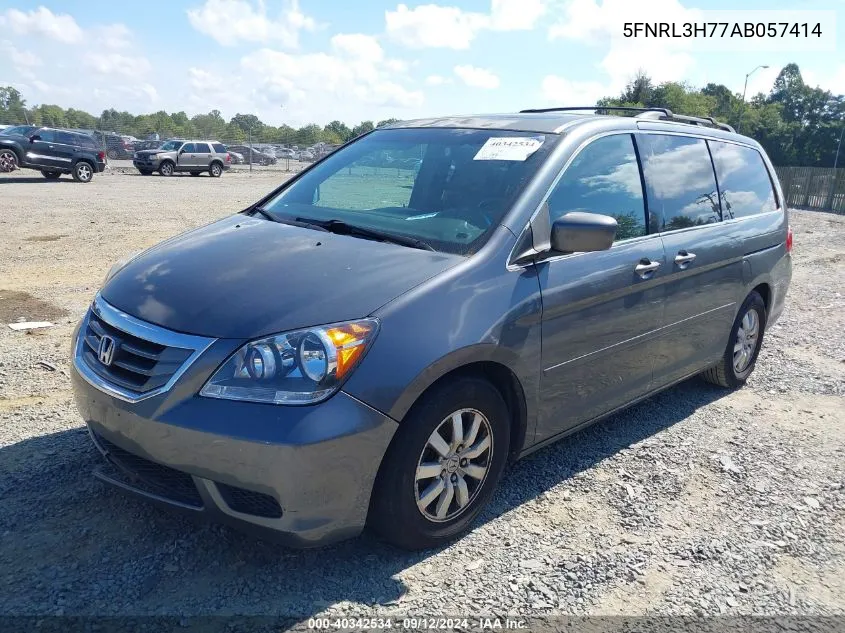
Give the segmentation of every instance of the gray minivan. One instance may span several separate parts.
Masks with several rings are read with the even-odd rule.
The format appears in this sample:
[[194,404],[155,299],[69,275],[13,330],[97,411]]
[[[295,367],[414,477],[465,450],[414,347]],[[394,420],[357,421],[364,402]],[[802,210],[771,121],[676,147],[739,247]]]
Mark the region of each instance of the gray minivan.
[[314,164],[242,212],[174,238],[113,267],[74,336],[74,397],[95,444],[107,459],[96,476],[122,489],[187,512],[273,533],[292,545],[311,546],[353,536],[369,524],[388,541],[410,549],[436,546],[465,532],[489,500],[506,464],[695,374],[726,388],[741,387],[753,370],[766,328],[780,316],[791,276],[791,236],[785,202],[772,166],[759,144],[722,124],[655,109],[608,117],[593,107],[406,121],[367,133]]

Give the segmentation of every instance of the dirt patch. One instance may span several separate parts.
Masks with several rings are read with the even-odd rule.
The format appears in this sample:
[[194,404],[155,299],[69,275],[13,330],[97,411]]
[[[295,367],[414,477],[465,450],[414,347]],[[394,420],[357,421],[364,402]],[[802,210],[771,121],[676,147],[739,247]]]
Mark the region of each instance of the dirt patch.
[[69,236],[66,234],[57,234],[55,235],[46,235],[34,236],[26,238],[25,237],[25,241],[32,242],[48,242],[57,241],[60,239]]
[[40,320],[52,321],[66,315],[67,311],[50,303],[37,298],[26,292],[0,289],[0,323],[13,323],[22,319],[31,321]]

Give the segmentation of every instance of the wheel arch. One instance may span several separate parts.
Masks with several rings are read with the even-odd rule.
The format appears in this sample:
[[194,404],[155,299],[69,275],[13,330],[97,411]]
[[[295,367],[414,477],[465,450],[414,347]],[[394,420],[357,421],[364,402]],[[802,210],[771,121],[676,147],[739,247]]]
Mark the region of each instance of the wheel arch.
[[491,345],[479,345],[457,351],[442,359],[422,372],[407,388],[390,411],[392,417],[401,423],[413,406],[429,391],[447,381],[464,376],[472,376],[481,378],[491,383],[499,392],[508,407],[510,418],[510,458],[517,456],[524,448],[528,432],[529,413],[527,396],[523,382],[513,368],[516,365],[507,359],[507,354]]

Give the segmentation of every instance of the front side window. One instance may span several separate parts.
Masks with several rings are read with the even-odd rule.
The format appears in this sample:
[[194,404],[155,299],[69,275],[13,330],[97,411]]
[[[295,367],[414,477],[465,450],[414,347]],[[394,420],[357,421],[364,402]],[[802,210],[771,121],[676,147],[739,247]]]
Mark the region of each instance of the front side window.
[[755,149],[730,143],[708,140],[715,164],[722,202],[723,215],[725,219],[739,218],[773,211],[778,209],[771,179],[759,152]]
[[682,136],[641,134],[637,138],[646,186],[651,232],[663,232],[719,222],[721,218],[716,182],[706,140]]
[[174,151],[178,149],[182,146],[182,141],[169,141],[158,147],[159,151]]
[[187,143],[181,148],[181,152],[186,153],[195,153],[195,144],[193,143]]
[[43,129],[36,132],[36,134],[40,137],[40,141],[50,143],[54,142],[58,142],[57,133],[53,130]]
[[552,222],[567,213],[576,211],[607,215],[616,219],[618,226],[615,241],[646,235],[645,207],[639,168],[631,134],[623,134],[604,137],[593,141],[579,153],[568,167],[548,198],[550,218]]
[[498,225],[559,139],[559,135],[484,129],[419,128],[378,130],[335,152],[266,204],[267,209],[280,217],[289,219],[340,220],[346,223],[421,240],[440,251],[465,255],[475,252]]

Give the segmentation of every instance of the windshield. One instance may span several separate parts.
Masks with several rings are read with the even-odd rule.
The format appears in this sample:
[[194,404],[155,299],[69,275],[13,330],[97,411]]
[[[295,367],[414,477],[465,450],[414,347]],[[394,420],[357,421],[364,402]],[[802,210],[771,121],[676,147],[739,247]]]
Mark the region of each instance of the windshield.
[[21,135],[25,136],[35,129],[35,126],[24,125],[22,126],[16,126],[10,127],[0,131],[0,134],[5,135]]
[[264,208],[277,216],[290,219],[341,220],[346,223],[422,240],[440,251],[465,255],[473,253],[486,241],[559,139],[558,135],[494,130],[421,128],[378,130],[335,152],[266,204]]
[[183,141],[169,141],[157,148],[163,151],[173,151],[179,149],[183,143]]

